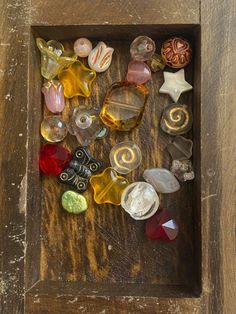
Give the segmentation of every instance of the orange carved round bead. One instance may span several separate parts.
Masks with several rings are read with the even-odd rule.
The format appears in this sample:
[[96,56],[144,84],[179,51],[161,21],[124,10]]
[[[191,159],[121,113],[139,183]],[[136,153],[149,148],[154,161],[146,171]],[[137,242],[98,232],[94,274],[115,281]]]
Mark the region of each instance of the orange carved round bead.
[[164,42],[161,49],[161,55],[163,59],[166,64],[167,65],[173,68],[182,68],[186,66],[191,61],[192,55],[192,49],[190,43],[185,39],[181,37],[172,37]]

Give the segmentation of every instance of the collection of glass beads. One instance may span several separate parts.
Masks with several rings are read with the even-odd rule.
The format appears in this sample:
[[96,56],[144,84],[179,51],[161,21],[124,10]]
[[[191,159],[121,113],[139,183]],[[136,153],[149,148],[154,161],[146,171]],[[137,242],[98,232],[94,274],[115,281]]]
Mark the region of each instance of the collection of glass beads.
[[[62,208],[71,213],[78,214],[85,211],[88,207],[86,198],[82,195],[90,183],[94,194],[94,200],[97,204],[110,203],[122,207],[134,220],[146,220],[146,234],[150,239],[157,240],[171,241],[175,240],[178,234],[178,226],[167,209],[160,208],[160,203],[158,193],[172,193],[180,190],[180,182],[194,179],[194,174],[191,161],[193,142],[182,136],[191,130],[193,120],[191,110],[187,105],[178,103],[179,98],[182,93],[190,91],[192,87],[185,79],[184,67],[188,65],[192,58],[192,49],[190,43],[182,37],[171,37],[162,44],[161,55],[157,55],[155,42],[147,36],[138,36],[131,44],[130,48],[131,60],[128,65],[128,69],[125,81],[115,83],[110,86],[107,92],[100,111],[81,105],[73,109],[69,123],[65,122],[60,114],[65,107],[65,98],[71,98],[76,96],[89,97],[91,93],[92,84],[96,77],[97,73],[106,71],[110,66],[114,49],[107,46],[104,42],[100,42],[93,48],[91,42],[86,38],[79,38],[74,43],[73,51],[63,46],[60,42],[53,40],[47,41],[37,37],[36,42],[41,54],[41,74],[46,80],[42,88],[46,107],[51,113],[56,114],[45,117],[41,124],[41,135],[48,143],[42,146],[39,159],[40,170],[45,174],[58,177],[59,181],[70,186],[71,190],[65,191],[61,199]],[[87,146],[97,139],[102,138],[108,135],[109,129],[121,131],[129,131],[138,126],[144,113],[149,91],[144,85],[151,79],[152,72],[161,72],[166,66],[178,69],[175,73],[164,71],[164,82],[158,92],[170,95],[173,102],[165,107],[161,117],[160,126],[163,131],[173,137],[167,146],[167,150],[173,159],[171,169],[159,168],[146,169],[143,174],[144,181],[130,183],[124,176],[139,167],[142,159],[142,154],[138,145],[131,141],[117,143],[111,150],[109,156],[111,166],[104,169],[103,162],[97,160],[90,155]],[[68,132],[76,137],[79,144],[73,154],[63,147],[55,143],[60,142],[66,137]],[[88,67],[81,62],[79,58],[87,58]]]

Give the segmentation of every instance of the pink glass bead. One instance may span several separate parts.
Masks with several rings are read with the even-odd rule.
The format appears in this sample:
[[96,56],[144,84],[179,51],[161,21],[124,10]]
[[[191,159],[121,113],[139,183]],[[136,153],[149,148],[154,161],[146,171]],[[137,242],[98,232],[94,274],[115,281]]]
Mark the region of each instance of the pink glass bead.
[[160,240],[168,242],[174,241],[177,238],[179,229],[177,224],[175,220],[171,218],[169,213],[168,210],[164,209],[159,209],[154,216],[151,217],[146,223],[146,228],[145,226],[146,234],[149,239],[156,240]]
[[44,94],[46,106],[47,106],[48,110],[52,112],[53,113],[57,113],[62,112],[65,106],[64,92],[63,87],[59,81],[57,80],[52,80],[45,83],[44,82],[42,89],[42,93]]
[[80,38],[76,40],[74,44],[74,51],[76,55],[83,58],[88,56],[92,50],[92,43],[86,38]]
[[142,61],[146,61],[150,59],[153,55],[155,53],[156,47],[155,42],[150,38],[146,36],[138,36],[138,37],[134,39],[134,40],[131,44],[130,49],[130,53],[133,60]]
[[147,81],[151,79],[151,71],[147,64],[141,61],[131,61],[128,66],[127,79],[127,81],[138,84],[138,85],[146,83]]

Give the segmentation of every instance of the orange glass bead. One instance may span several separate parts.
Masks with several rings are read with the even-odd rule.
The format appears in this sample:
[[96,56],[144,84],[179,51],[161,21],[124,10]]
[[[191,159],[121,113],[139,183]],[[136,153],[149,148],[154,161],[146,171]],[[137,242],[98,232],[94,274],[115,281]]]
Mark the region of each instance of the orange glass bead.
[[118,82],[113,84],[110,88],[107,93],[100,113],[100,117],[104,124],[111,128],[111,129],[123,131],[128,131],[138,126],[141,121],[148,95],[148,90],[145,86],[127,82]]
[[89,97],[91,93],[91,87],[92,83],[96,77],[96,73],[95,71],[88,68],[82,63],[78,60],[75,62],[70,66],[66,69],[61,72],[58,76],[61,83],[63,85],[65,97],[70,98],[77,96]]
[[118,176],[117,172],[112,168],[108,166],[101,174],[95,175],[90,178],[90,182],[92,187],[94,191],[94,199],[97,204],[110,203],[116,205],[120,205],[121,201],[121,196],[123,191],[126,187],[128,184],[128,180],[121,176]]

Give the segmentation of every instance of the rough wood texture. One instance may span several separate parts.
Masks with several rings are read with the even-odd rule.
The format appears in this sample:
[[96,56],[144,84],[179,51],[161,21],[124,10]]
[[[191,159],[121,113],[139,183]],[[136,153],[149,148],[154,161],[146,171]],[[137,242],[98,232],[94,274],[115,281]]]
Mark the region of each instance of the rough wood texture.
[[[120,207],[108,205],[97,205],[93,200],[93,193],[91,187],[84,193],[89,203],[89,209],[85,215],[76,216],[70,215],[63,211],[59,203],[62,192],[69,188],[59,183],[55,178],[43,176],[43,184],[38,185],[38,190],[42,190],[41,264],[40,275],[40,280],[66,280],[99,283],[118,283],[117,290],[120,283],[137,283],[167,285],[192,285],[194,270],[193,252],[194,250],[193,235],[192,181],[184,184],[179,192],[169,195],[161,195],[160,199],[163,207],[169,208],[179,222],[181,231],[177,242],[169,245],[148,240],[144,235],[144,222],[137,222],[130,218]],[[142,166],[125,177],[131,182],[142,180],[142,173],[146,168],[159,167],[170,168],[171,162],[169,155],[165,148],[166,144],[170,137],[159,130],[159,123],[164,106],[169,103],[169,98],[163,95],[158,94],[158,87],[163,83],[163,77],[158,72],[147,85],[149,92],[149,97],[141,125],[132,132],[110,132],[109,136],[102,141],[96,141],[94,145],[89,145],[89,150],[95,157],[104,161],[106,166],[109,166],[109,152],[115,144],[127,140],[131,140],[138,144],[143,153]],[[109,45],[115,49],[112,65],[105,73],[98,75],[92,89],[92,95],[88,99],[78,98],[68,101],[63,114],[66,121],[68,121],[73,107],[77,107],[78,103],[100,108],[108,86],[125,78],[128,63],[130,58],[129,49],[130,42],[108,41]],[[72,151],[79,145],[74,136],[68,136],[62,145]],[[181,96],[181,102],[186,103],[191,107],[192,99],[192,92]],[[188,67],[187,79],[191,82],[192,78],[191,67]],[[34,97],[33,102],[40,103],[41,97],[38,99]],[[94,284],[94,289],[99,290],[100,284]],[[36,64],[33,73],[39,71]],[[51,115],[46,110],[45,115]],[[142,294],[142,287],[139,292]],[[104,28],[104,33],[108,31]]]
[[[221,1],[205,0],[200,3],[196,1],[149,1],[144,6],[142,1],[97,1],[91,5],[89,1],[70,1],[70,7],[66,1],[31,1],[31,7],[27,0],[1,0],[1,28],[0,47],[1,65],[0,70],[1,84],[0,88],[1,108],[0,112],[1,126],[1,179],[0,270],[0,313],[23,313],[24,280],[23,276],[25,247],[27,247],[26,276],[26,286],[29,291],[26,295],[26,313],[33,313],[191,313],[235,313],[236,273],[234,221],[235,217],[235,176],[234,171],[236,164],[235,156],[234,107],[236,73],[234,67],[236,56],[236,3],[232,0]],[[41,210],[38,200],[38,194],[33,190],[40,178],[36,175],[32,180],[27,193],[27,173],[29,178],[36,174],[32,158],[26,163],[26,155],[27,149],[36,155],[39,143],[39,137],[36,129],[27,130],[27,86],[29,86],[29,96],[39,98],[39,87],[27,83],[27,48],[30,36],[29,25],[106,24],[201,24],[201,64],[202,70],[201,81],[194,80],[195,84],[200,84],[201,95],[197,92],[194,97],[195,101],[201,103],[201,108],[195,112],[201,116],[201,138],[197,139],[196,148],[201,148],[201,156],[195,163],[202,166],[201,177],[197,175],[197,181],[202,183],[195,186],[198,190],[196,194],[201,196],[201,215],[197,215],[202,232],[202,243],[196,256],[202,257],[198,261],[202,266],[202,293],[200,298],[188,298],[187,292],[183,297],[174,297],[176,291],[169,291],[170,298],[145,298],[113,296],[84,296],[76,287],[57,284],[38,282],[39,257],[34,264],[28,261],[39,254],[39,242],[34,237],[40,227],[40,216]],[[28,110],[28,121],[30,126],[36,126],[40,118],[37,112],[37,104]],[[26,202],[28,206],[27,219],[27,246],[24,241]],[[200,206],[200,201],[196,198],[196,205]],[[36,73],[35,82],[39,79]]]

